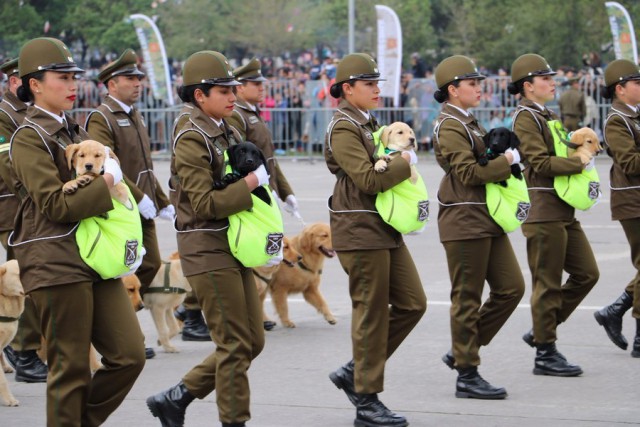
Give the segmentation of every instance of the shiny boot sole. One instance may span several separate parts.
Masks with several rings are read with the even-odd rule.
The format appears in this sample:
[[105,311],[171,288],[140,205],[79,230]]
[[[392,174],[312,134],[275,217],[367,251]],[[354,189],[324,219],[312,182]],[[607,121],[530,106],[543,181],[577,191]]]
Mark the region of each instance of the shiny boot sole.
[[605,325],[605,320],[598,310],[594,313],[594,317],[598,324],[603,327],[608,337],[612,343],[623,350],[627,350],[628,346],[628,342],[627,342],[625,337],[621,335],[621,337],[626,341],[617,342],[608,329]]
[[456,391],[454,395],[458,398],[469,398],[485,400],[501,400],[506,398],[508,394],[506,393],[502,394],[490,395],[479,395],[467,392],[461,391]]
[[396,424],[383,424],[373,423],[358,419],[354,419],[354,427],[405,427],[409,426],[409,423],[407,422]]
[[161,411],[156,407],[155,402],[154,403],[150,397],[146,402],[148,408],[151,413],[155,418],[159,418],[161,422],[162,427],[175,427],[165,422],[162,417]]
[[536,375],[550,376],[565,377],[575,377],[579,376],[583,374],[583,371],[581,370],[577,372],[559,372],[549,371],[542,369],[538,368],[534,368],[533,370],[533,374]]
[[15,380],[16,382],[33,383],[45,383],[47,382],[47,378],[41,379],[35,379],[28,377],[20,376],[16,374],[15,376]]

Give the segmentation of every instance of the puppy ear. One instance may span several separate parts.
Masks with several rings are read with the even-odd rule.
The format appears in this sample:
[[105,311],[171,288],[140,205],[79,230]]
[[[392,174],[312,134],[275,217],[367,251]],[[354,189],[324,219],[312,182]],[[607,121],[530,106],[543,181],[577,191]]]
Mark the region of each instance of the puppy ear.
[[227,148],[228,158],[229,163],[232,167],[232,168],[236,165],[235,153],[238,149],[238,145],[236,144],[237,145],[232,145]]
[[380,139],[383,144],[383,145],[387,146],[389,140],[389,136],[392,131],[392,127],[390,126],[386,126],[382,131]]
[[74,144],[69,144],[65,149],[65,157],[67,158],[68,168],[71,170],[73,167],[73,162],[76,154],[79,148],[79,144],[72,143]]
[[515,132],[509,131],[510,133],[510,139],[509,144],[510,148],[515,148],[519,147],[521,143],[518,137]]
[[495,129],[491,129],[488,133],[483,136],[483,141],[486,147],[488,147],[492,138],[494,133],[495,133]]

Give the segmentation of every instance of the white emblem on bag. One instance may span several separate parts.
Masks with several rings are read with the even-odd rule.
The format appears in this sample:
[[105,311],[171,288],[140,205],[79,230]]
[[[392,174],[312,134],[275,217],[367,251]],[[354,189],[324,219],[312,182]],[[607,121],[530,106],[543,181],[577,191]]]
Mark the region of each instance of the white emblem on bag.
[[267,237],[267,241],[266,245],[265,250],[268,255],[277,255],[280,251],[282,247],[283,239],[283,233],[270,233]]
[[600,183],[598,182],[589,182],[589,191],[588,195],[590,199],[594,200],[598,198],[599,197],[600,189],[599,191]]
[[127,127],[132,125],[128,119],[118,119],[117,122],[120,127]]
[[418,202],[418,221],[424,221],[428,220],[429,216],[429,200],[425,200],[423,201]]
[[526,202],[519,202],[517,206],[516,218],[517,220],[522,222],[526,220],[531,206],[531,204]]
[[126,243],[125,258],[124,262],[127,267],[131,266],[137,261],[139,243],[138,240],[127,240]]

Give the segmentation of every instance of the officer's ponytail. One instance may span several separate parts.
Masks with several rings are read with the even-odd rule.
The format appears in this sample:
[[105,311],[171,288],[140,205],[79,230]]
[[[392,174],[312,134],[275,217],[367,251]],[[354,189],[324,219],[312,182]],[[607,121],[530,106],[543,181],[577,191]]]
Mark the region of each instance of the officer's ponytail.
[[337,83],[335,83],[330,87],[329,92],[332,97],[336,99],[343,98],[344,98],[344,92],[341,86],[345,83],[349,84],[352,88],[355,84],[355,80],[351,79],[353,80],[348,80],[343,82]]
[[45,71],[37,71],[39,72],[32,73],[22,77],[22,84],[17,90],[16,94],[19,99],[24,102],[33,102],[35,98],[30,88],[30,80],[35,79],[39,81],[43,81]]
[[533,76],[528,76],[516,82],[512,82],[508,84],[507,89],[510,94],[515,96],[519,94],[523,97],[525,97],[524,89],[524,85],[526,82],[533,83]]
[[435,91],[433,95],[434,99],[439,103],[443,103],[449,99],[449,94],[448,89],[450,85],[452,85],[457,88],[460,84],[460,80],[456,80],[454,81],[446,84],[442,87]]
[[609,86],[601,86],[601,96],[606,99],[615,99],[616,97],[616,87],[619,83],[623,88],[626,85],[627,81],[622,81],[624,82],[617,82]]

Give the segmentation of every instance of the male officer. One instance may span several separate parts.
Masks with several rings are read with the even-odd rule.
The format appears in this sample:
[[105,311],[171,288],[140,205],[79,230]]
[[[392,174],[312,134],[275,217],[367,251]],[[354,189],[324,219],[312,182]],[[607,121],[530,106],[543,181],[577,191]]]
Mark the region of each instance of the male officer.
[[[118,59],[105,67],[98,75],[99,80],[107,87],[108,93],[101,105],[89,114],[85,127],[90,137],[110,147],[119,159],[128,184],[137,203],[142,218],[143,240],[146,253],[142,263],[136,273],[141,282],[141,296],[148,289],[160,266],[161,261],[154,220],[155,216],[172,221],[175,215],[175,210],[161,188],[153,172],[148,131],[140,113],[134,109],[133,104],[139,99],[141,91],[141,79],[145,74],[137,68],[137,57],[133,50],[127,49]],[[153,349],[147,348],[147,359],[155,356]]]
[[265,96],[264,83],[267,79],[262,76],[259,59],[254,58],[249,63],[234,70],[235,78],[243,84],[237,87],[237,99],[232,116],[228,119],[228,123],[239,131],[244,140],[253,142],[260,148],[267,160],[270,177],[270,186],[285,203],[285,210],[292,214],[298,213],[298,204],[292,189],[280,168],[274,154],[274,147],[270,130],[260,115],[257,105],[263,101]]
[[563,124],[568,131],[574,131],[579,128],[586,114],[586,106],[584,93],[580,91],[579,78],[576,76],[572,76],[568,81],[570,88],[562,94],[559,100],[559,106],[563,123]]
[[[21,124],[26,114],[27,104],[19,100],[16,95],[18,87],[23,83],[18,74],[18,58],[4,63],[0,66],[0,70],[7,76],[7,89],[0,104],[0,240],[7,253],[7,259],[14,259],[12,248],[7,246],[7,239],[14,226],[14,219],[18,209],[19,201],[15,194],[15,175],[11,167],[9,156],[9,143],[14,132]],[[39,321],[32,299],[28,296],[25,300],[25,308],[18,325],[18,331],[10,346],[5,347],[4,353],[8,362],[15,367],[16,372],[15,379],[22,382],[46,382],[47,376],[47,366],[41,361],[36,352],[40,348],[41,336]]]

